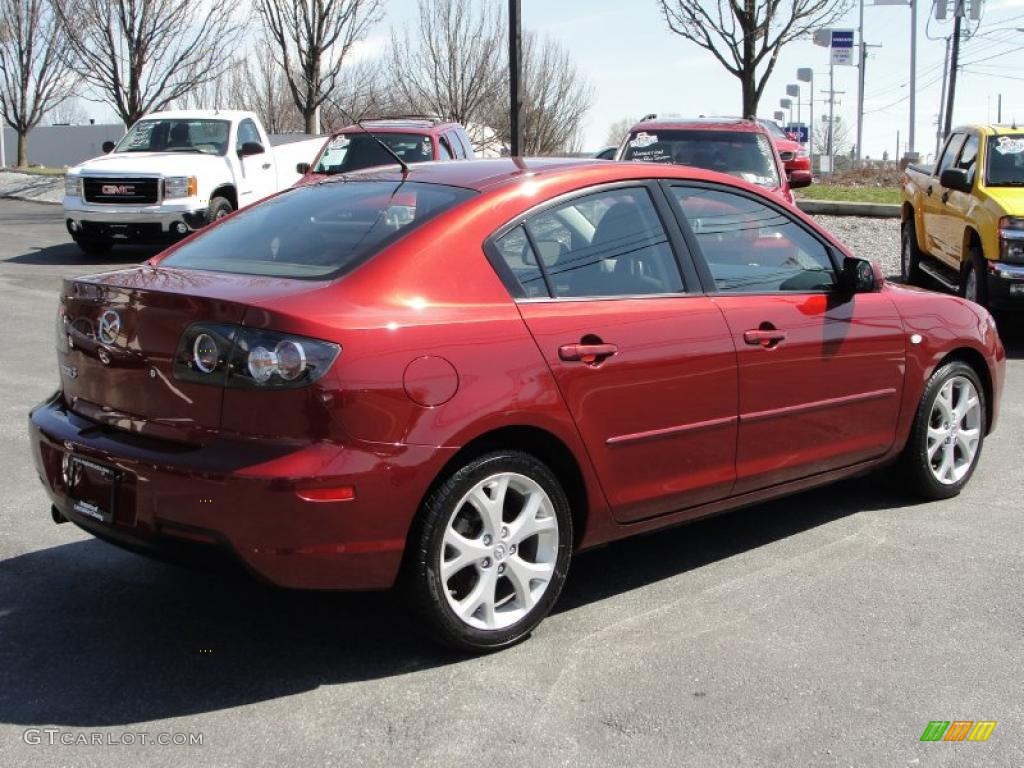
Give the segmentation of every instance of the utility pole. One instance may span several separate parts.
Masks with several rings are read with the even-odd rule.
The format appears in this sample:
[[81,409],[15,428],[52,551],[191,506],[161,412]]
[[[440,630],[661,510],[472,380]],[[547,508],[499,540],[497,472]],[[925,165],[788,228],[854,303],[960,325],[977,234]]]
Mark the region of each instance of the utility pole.
[[510,130],[510,155],[517,158],[521,153],[521,101],[519,92],[521,75],[521,0],[509,0],[509,36],[510,110],[511,123]]
[[829,121],[827,139],[827,152],[829,159],[829,174],[835,173],[834,164],[833,144],[834,122],[834,102],[835,98],[834,83],[834,62],[830,62],[829,77]]
[[864,0],[859,0],[859,24],[858,31],[859,53],[859,74],[856,137],[856,167],[860,167],[862,156],[863,114],[865,82],[866,47],[864,40]]
[[944,116],[949,56],[951,39],[948,36],[945,41],[946,45],[943,69],[942,87],[940,93],[940,98],[938,118],[936,123],[935,158],[937,162],[943,136]]
[[916,93],[917,34],[917,0],[911,0],[910,49],[911,54],[910,69],[909,118],[909,129],[907,145],[905,151],[909,156],[915,152]]
[[944,136],[948,136],[951,131],[956,85],[960,43],[960,35],[963,12],[963,0],[955,0],[955,12],[949,68],[949,83],[944,122]]
[[1003,94],[999,93],[997,99],[997,124],[1002,124],[1002,95]]

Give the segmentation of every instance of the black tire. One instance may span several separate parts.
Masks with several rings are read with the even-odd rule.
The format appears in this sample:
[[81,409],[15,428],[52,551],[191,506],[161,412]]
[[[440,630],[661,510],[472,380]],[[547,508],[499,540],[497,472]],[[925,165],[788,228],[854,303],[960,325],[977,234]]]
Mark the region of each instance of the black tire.
[[112,250],[113,243],[107,240],[80,238],[74,236],[73,240],[86,255],[95,256],[107,254]]
[[[981,457],[987,427],[986,418],[986,395],[978,376],[972,367],[961,361],[951,361],[935,371],[927,383],[915,415],[910,435],[897,467],[899,477],[906,490],[917,496],[930,500],[944,499],[956,496],[969,481]],[[962,477],[951,483],[942,482],[936,477],[928,452],[929,430],[936,401],[944,385],[952,379],[966,379],[972,384],[977,394],[980,417],[978,424],[978,440],[973,460]]]
[[[430,494],[424,503],[411,534],[403,574],[403,585],[406,599],[421,628],[437,642],[463,651],[486,652],[505,648],[527,637],[549,612],[558,598],[565,581],[571,558],[573,536],[570,506],[561,485],[548,467],[530,454],[512,450],[499,450],[474,458],[452,474]],[[469,525],[476,512],[475,507],[462,501],[478,484],[503,473],[513,473],[534,482],[547,495],[557,530],[557,547],[551,538],[547,539],[551,557],[546,562],[554,564],[546,588],[524,615],[510,625],[491,629],[471,626],[475,613],[465,620],[456,613],[449,601],[457,599],[461,579],[468,594],[486,574],[493,578],[497,595],[512,590],[505,609],[520,603],[511,579],[497,574],[513,572],[513,559],[523,554],[512,547],[511,554],[497,554],[500,532],[494,538],[494,559],[472,560],[448,577],[447,584],[441,578],[441,556],[452,551],[443,543],[448,526]],[[523,506],[506,501],[502,513],[502,530],[514,527]],[[482,515],[477,516],[481,526],[476,532],[465,526],[461,532],[483,548],[488,529]],[[523,552],[532,546],[532,554],[522,557],[525,562],[539,562],[540,535],[521,540]],[[552,513],[543,518],[550,521]]]
[[978,248],[973,246],[969,249],[967,262],[964,266],[960,282],[960,295],[984,307],[988,305],[987,288],[987,282],[985,262]]
[[221,218],[231,213],[234,209],[231,203],[228,199],[221,197],[215,197],[211,199],[208,207],[207,218],[208,223],[212,223]]
[[920,277],[919,266],[923,252],[919,249],[916,233],[916,226],[912,217],[903,221],[901,237],[901,274],[904,284],[914,284]]

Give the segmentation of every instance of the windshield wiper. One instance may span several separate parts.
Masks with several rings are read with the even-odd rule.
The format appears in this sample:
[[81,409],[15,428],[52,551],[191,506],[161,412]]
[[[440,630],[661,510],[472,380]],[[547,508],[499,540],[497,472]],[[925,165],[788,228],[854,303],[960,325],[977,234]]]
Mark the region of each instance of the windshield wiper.
[[193,147],[167,147],[162,151],[173,152],[189,152],[204,153],[200,149]]

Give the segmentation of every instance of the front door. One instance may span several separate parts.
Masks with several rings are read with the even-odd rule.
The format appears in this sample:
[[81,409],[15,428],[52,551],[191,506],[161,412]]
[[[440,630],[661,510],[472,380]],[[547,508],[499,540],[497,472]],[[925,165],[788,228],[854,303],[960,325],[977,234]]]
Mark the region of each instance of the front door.
[[498,240],[495,249],[505,268],[522,288],[519,308],[556,381],[561,394],[577,426],[617,520],[627,522],[678,510],[728,496],[734,481],[737,388],[735,356],[729,330],[719,309],[706,296],[688,295],[662,216],[671,216],[662,198],[660,215],[654,196],[661,190],[631,185],[583,195],[529,217]]
[[672,191],[692,229],[717,290],[715,301],[725,315],[737,354],[739,377],[739,424],[736,493],[742,493],[831,470],[882,455],[892,446],[901,399],[904,363],[904,338],[901,320],[891,300],[881,292],[844,295],[835,290],[837,266],[823,241],[794,217],[751,196],[704,187],[675,186]]
[[[241,171],[239,181],[239,206],[243,207],[258,201],[276,192],[276,170],[273,166],[273,158],[269,143],[262,138],[258,129],[252,119],[244,119],[239,124],[236,143],[236,151]],[[246,156],[239,153],[243,144],[254,141],[264,146],[264,152]]]

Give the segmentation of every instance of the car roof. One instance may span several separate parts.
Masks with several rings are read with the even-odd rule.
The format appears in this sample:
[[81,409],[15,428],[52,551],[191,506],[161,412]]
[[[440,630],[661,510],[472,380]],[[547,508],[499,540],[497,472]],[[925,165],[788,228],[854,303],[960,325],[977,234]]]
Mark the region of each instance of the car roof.
[[482,192],[531,180],[542,181],[573,180],[578,177],[581,186],[619,181],[659,178],[718,182],[747,189],[756,188],[732,176],[687,166],[663,163],[613,162],[591,158],[509,158],[413,163],[405,174],[394,165],[366,169],[332,177],[320,183],[332,183],[332,179],[347,180],[360,180],[411,181],[461,187]]
[[754,120],[728,117],[703,117],[693,118],[671,117],[659,118],[655,117],[638,122],[631,128],[631,132],[643,130],[714,130],[759,133],[767,133],[766,129]]
[[206,119],[237,120],[256,117],[253,112],[240,110],[195,109],[197,110],[169,110],[150,113],[143,115],[141,119]]
[[352,124],[333,132],[334,136],[350,133],[365,133],[367,128],[376,133],[415,133],[430,135],[461,127],[460,123],[449,121],[440,121],[429,118],[383,118],[362,120],[360,124]]
[[995,124],[970,124],[955,128],[953,132],[963,132],[969,130],[974,130],[984,135],[992,135],[996,136],[1003,135],[1016,135],[1024,133],[1024,127],[1015,125]]

